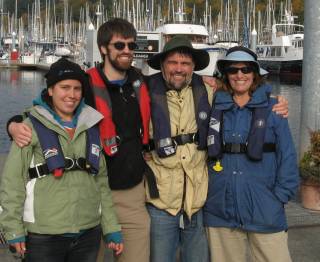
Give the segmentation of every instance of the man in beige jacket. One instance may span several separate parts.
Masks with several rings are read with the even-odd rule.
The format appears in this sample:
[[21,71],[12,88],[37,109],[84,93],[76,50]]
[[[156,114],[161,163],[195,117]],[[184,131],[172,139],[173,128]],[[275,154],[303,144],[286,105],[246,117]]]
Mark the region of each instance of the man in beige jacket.
[[155,148],[152,152],[148,163],[155,175],[159,192],[159,198],[152,198],[147,190],[148,209],[151,219],[151,262],[163,261],[170,262],[175,261],[176,251],[180,245],[182,261],[208,261],[208,247],[202,217],[202,207],[206,199],[208,183],[205,148],[209,114],[213,91],[210,87],[205,86],[200,76],[192,71],[204,69],[209,64],[209,54],[203,50],[194,49],[188,39],[178,35],[166,44],[162,53],[157,54],[149,60],[149,65],[155,69],[161,69],[161,73],[150,76],[148,83],[151,98],[152,116],[152,134]]

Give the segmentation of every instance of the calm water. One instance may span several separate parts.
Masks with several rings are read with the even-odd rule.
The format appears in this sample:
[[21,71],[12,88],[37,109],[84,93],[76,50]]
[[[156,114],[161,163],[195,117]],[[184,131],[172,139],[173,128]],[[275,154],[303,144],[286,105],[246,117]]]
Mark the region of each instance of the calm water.
[[[37,71],[23,71],[0,68],[0,97],[1,101],[0,106],[0,153],[5,153],[9,151],[11,141],[9,139],[6,132],[6,123],[9,118],[16,114],[20,114],[24,109],[32,104],[32,101],[46,85],[43,77],[44,73]],[[289,102],[289,109],[290,113],[289,118],[289,122],[296,145],[298,144],[299,140],[300,112],[301,83],[294,81],[291,83],[280,81],[279,77],[267,80],[274,86],[274,94],[280,94],[286,97]]]
[[31,105],[33,99],[39,94],[40,90],[46,86],[42,72],[28,71],[12,70],[10,69],[0,68],[0,97],[1,101],[0,106],[0,153],[8,152],[11,142],[8,137],[6,131],[6,124],[8,119],[14,115],[19,114],[27,107]]

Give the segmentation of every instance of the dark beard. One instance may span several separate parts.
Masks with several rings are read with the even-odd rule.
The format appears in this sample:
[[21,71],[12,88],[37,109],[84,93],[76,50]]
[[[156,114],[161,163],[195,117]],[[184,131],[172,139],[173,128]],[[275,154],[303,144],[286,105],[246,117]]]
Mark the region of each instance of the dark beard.
[[125,72],[130,68],[131,64],[131,62],[129,66],[125,67],[121,66],[116,60],[112,60],[109,54],[110,53],[107,53],[107,57],[111,65],[117,70],[121,72]]

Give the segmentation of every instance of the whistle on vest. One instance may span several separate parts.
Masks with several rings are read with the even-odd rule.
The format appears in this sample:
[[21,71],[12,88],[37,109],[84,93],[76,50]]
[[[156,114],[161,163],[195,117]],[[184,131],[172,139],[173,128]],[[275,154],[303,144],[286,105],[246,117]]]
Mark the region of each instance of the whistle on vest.
[[215,163],[215,165],[213,165],[213,170],[217,172],[221,172],[223,170],[223,166],[222,168],[220,160],[217,160]]
[[59,168],[55,169],[53,172],[53,176],[56,178],[61,178],[63,174],[63,169]]

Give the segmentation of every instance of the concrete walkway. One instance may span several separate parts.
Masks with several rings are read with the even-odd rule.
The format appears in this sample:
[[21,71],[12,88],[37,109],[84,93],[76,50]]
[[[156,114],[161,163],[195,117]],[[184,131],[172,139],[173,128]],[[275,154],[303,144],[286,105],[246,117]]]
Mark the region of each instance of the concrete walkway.
[[[303,208],[299,202],[299,200],[295,201],[292,201],[286,206],[286,210],[289,227],[288,235],[289,237],[289,247],[293,262],[320,262],[320,212],[312,211]],[[17,260],[13,258],[8,250],[0,246],[0,262],[16,262]],[[0,154],[0,174],[2,174],[2,170],[6,156]],[[111,253],[108,251],[105,261],[112,262]]]

